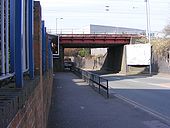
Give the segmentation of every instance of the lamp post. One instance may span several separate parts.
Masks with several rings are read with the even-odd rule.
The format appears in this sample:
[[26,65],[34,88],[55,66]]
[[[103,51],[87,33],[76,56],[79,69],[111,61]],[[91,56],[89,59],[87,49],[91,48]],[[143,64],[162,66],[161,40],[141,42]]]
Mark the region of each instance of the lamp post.
[[61,20],[64,18],[56,18],[56,36],[57,34],[57,30],[58,28],[57,23],[58,19],[62,19]]
[[59,49],[59,44],[60,38],[59,40],[60,36],[61,35],[57,34],[57,28],[58,30],[57,25],[57,20],[60,19],[64,19],[62,18],[56,18],[56,36],[58,36],[57,43],[57,54],[53,54],[53,56],[57,58],[59,55],[59,51],[60,47]]

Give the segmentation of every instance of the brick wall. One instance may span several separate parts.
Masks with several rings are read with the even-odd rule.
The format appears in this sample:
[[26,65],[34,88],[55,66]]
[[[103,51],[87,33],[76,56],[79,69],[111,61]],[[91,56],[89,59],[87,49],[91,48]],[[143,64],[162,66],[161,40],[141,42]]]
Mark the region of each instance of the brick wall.
[[[45,128],[47,123],[48,114],[50,106],[51,100],[52,82],[53,82],[52,73],[53,72],[49,71],[43,77],[43,84],[41,85],[39,80],[38,86],[37,84],[36,87],[31,94],[28,99],[25,103],[23,107],[20,109],[11,122],[8,127],[9,128]],[[41,89],[42,87],[43,89],[43,90]],[[43,93],[43,98],[42,96]]]
[[43,118],[44,116],[43,120],[44,124],[42,125],[47,126],[48,116],[50,108],[51,103],[52,89],[53,79],[53,75],[51,71],[50,73],[46,73],[43,77],[43,114],[44,112]]

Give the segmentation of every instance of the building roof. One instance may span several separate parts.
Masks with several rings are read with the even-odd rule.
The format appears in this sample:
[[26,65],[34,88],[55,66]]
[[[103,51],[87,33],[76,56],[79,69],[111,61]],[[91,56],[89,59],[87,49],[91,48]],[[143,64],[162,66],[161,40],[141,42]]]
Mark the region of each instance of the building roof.
[[145,32],[145,30],[132,28],[120,27],[110,26],[98,25],[90,24],[90,33],[110,33],[123,34],[121,33],[130,34],[144,34]]

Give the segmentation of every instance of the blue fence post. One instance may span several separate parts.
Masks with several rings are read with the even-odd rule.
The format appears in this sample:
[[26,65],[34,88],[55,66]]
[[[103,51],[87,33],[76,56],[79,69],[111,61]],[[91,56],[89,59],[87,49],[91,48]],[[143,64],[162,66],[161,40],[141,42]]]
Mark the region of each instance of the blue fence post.
[[48,67],[50,70],[50,63],[51,65],[50,60],[50,41],[48,39]]
[[51,58],[51,53],[52,55],[51,51],[52,53],[51,48],[51,42],[52,41],[48,40],[48,68],[51,69],[51,62],[52,64]]
[[14,62],[15,56],[15,1],[14,0],[10,0],[10,72],[13,73],[14,71],[15,63],[14,65],[15,60]]
[[46,38],[45,25],[44,21],[42,21],[42,64],[43,74],[46,70]]
[[22,60],[22,56],[23,42],[22,38],[23,32],[22,27],[22,23],[23,19],[22,21],[23,15],[22,17],[23,12],[22,8],[24,7],[22,7],[23,3],[22,4],[23,0],[15,0],[15,69],[16,83],[16,87],[18,88],[22,88],[23,86],[23,77],[22,66],[23,68],[22,64],[23,66]]
[[29,74],[31,79],[35,78],[34,77],[34,56],[33,41],[33,33],[34,35],[33,30],[34,32],[33,27],[34,27],[33,24],[34,26],[33,21],[33,0],[28,0],[28,30],[29,28],[28,32],[29,44]]
[[[53,56],[52,47],[50,47],[51,53],[51,68],[53,71]],[[50,45],[51,45],[51,44],[50,43]]]
[[51,43],[52,45],[52,40],[49,40],[49,54],[50,58],[49,56],[50,60],[49,58],[50,64],[50,69],[53,69],[53,54],[52,47]]
[[47,71],[47,60],[48,62],[47,57],[47,51],[48,49],[47,44],[47,40],[46,27],[44,28],[45,36],[44,34],[45,40],[44,38],[44,43],[45,49],[44,47],[45,53],[45,71]]

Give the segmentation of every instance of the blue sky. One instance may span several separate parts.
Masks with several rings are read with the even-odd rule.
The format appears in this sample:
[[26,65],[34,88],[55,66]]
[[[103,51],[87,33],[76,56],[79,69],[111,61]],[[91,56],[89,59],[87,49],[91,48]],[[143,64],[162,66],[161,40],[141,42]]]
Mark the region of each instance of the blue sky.
[[[79,29],[90,24],[103,25],[122,27],[129,27],[133,28],[146,29],[146,3],[142,0],[40,0],[42,7],[42,16],[44,21],[45,19],[45,22],[47,29],[51,29],[51,31],[55,31],[56,27],[56,18],[58,18],[57,23],[58,29],[62,29],[64,31],[71,31],[71,29]],[[150,14],[151,30],[154,31],[161,31],[164,27],[166,25],[170,22],[170,0],[150,0]],[[110,9],[107,12],[106,9]],[[105,6],[110,6],[108,7]],[[64,18],[62,19],[59,18]]]

